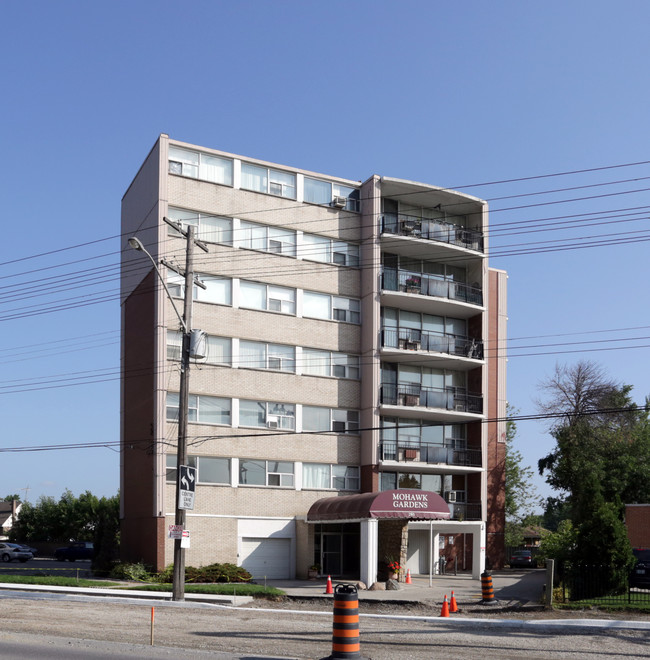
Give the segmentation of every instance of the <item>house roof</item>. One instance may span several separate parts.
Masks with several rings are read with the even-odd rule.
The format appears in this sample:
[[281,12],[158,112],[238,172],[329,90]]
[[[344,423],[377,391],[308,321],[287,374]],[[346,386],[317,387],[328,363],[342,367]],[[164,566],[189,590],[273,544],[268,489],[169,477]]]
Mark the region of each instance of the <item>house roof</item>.
[[321,522],[366,519],[366,518],[424,520],[437,519],[449,520],[450,516],[449,506],[439,494],[433,492],[413,489],[399,489],[372,493],[366,493],[336,497],[324,498],[314,503],[307,514],[307,522]]

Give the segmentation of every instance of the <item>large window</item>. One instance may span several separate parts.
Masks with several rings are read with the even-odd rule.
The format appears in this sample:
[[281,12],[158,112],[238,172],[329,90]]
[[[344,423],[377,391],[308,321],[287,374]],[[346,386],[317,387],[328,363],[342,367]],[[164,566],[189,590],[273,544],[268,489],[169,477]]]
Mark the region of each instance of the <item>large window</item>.
[[[196,362],[201,363],[225,365],[231,365],[231,338],[219,337],[211,335],[205,335],[205,357],[196,359]],[[167,336],[167,355],[168,359],[177,360],[181,360],[182,342],[182,333],[173,331],[168,331]]]
[[[210,424],[231,424],[231,399],[227,398],[215,397],[203,395],[193,395],[189,394],[188,421]],[[177,422],[179,413],[179,393],[167,392],[166,416],[167,420],[173,422]]]
[[355,491],[359,489],[359,468],[356,466],[350,466],[331,464],[303,463],[303,488],[324,489],[351,490]]
[[360,305],[358,300],[307,291],[303,292],[303,309],[302,313],[303,317],[310,318],[332,320],[354,323],[360,323]]
[[[178,221],[185,227],[191,225],[196,227],[196,238],[202,241],[232,245],[232,219],[219,217],[193,211],[188,211],[170,207],[168,211],[168,217],[172,220]],[[177,231],[169,226],[168,233],[175,236],[179,235]]]
[[271,169],[246,163],[242,163],[241,168],[241,188],[275,195],[292,199],[296,199],[296,178],[295,174]]
[[[380,490],[391,490],[399,488],[412,489],[420,489],[435,492],[441,495],[451,489],[452,483],[452,475],[410,473],[380,472]],[[465,478],[461,474],[460,478]]]
[[239,467],[239,485],[246,485],[269,486],[293,487],[294,483],[294,463],[283,461],[247,460],[241,460]]
[[242,368],[266,369],[291,372],[295,372],[295,347],[286,345],[240,340],[239,346],[240,350],[239,365]]
[[[193,288],[193,299],[202,302],[206,302],[230,305],[232,300],[231,295],[231,279],[212,275],[196,274],[197,278],[207,287],[204,289],[195,285]],[[185,293],[185,279],[173,271],[168,271],[167,276],[167,284],[171,295],[179,298],[183,298]]]
[[240,283],[240,307],[261,310],[273,311],[293,315],[295,314],[295,289],[254,282],[242,281]]
[[303,348],[302,353],[302,374],[309,375],[356,379],[360,378],[359,357],[345,354],[319,350],[315,349]]
[[300,253],[302,259],[347,266],[359,266],[359,249],[358,245],[342,241],[332,239],[318,235],[305,233],[302,237]]
[[239,400],[239,426],[257,427],[261,428],[295,430],[295,406],[291,404],[261,401],[243,400]]
[[359,427],[359,415],[358,411],[350,410],[332,409],[313,406],[303,406],[302,410],[303,416],[302,423],[304,431],[323,432],[352,433],[358,433]]
[[169,169],[170,173],[221,184],[232,186],[232,175],[233,165],[231,160],[185,149],[170,145],[169,150]]
[[239,232],[237,238],[237,245],[242,248],[251,249],[296,257],[296,232],[292,230],[288,230],[277,227],[259,224],[241,220]]
[[332,183],[327,181],[305,177],[304,180],[304,202],[327,205],[331,205],[336,197],[345,198],[344,208],[353,211],[359,211],[359,190],[337,183]]
[[[196,467],[198,472],[197,479],[200,484],[231,484],[230,469],[230,459],[217,457],[195,456],[188,456],[187,464],[192,467]],[[166,482],[176,482],[176,476],[177,458],[175,454],[166,454]]]

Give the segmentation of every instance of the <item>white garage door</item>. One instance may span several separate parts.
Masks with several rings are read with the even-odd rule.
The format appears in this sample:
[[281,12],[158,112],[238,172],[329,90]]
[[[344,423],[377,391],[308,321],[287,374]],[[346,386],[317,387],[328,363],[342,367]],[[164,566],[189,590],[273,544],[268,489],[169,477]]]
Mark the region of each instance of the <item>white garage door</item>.
[[290,575],[291,540],[287,538],[242,538],[240,560],[241,566],[251,573],[254,578],[261,579],[265,577],[269,579],[288,579]]

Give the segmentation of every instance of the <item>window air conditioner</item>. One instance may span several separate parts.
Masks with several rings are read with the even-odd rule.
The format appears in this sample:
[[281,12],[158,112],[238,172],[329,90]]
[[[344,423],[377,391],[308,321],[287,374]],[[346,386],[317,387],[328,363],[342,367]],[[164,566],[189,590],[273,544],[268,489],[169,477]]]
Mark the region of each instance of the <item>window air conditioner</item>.
[[447,502],[456,502],[456,492],[454,491],[448,491],[445,498]]
[[344,208],[347,204],[347,198],[343,196],[334,196],[332,202],[332,206],[336,207],[337,208]]
[[279,428],[279,418],[276,416],[271,416],[267,417],[267,423],[266,421],[267,428],[271,429],[275,429]]

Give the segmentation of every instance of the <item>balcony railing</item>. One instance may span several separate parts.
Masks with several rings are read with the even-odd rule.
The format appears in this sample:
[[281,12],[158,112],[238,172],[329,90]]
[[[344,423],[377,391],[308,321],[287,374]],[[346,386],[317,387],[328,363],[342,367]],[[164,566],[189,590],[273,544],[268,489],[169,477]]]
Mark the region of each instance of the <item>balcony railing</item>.
[[462,503],[456,502],[454,503],[448,503],[452,520],[462,521],[465,520],[481,520],[481,503]]
[[412,328],[396,327],[389,327],[381,329],[381,343],[382,347],[443,353],[455,356],[479,359],[483,359],[483,341],[452,334],[441,335],[431,332]]
[[450,299],[477,305],[483,305],[482,288],[477,284],[471,285],[461,282],[446,280],[434,275],[400,270],[393,268],[384,267],[382,275],[382,289],[389,291],[399,291],[416,294]]
[[456,448],[453,442],[449,444],[413,443],[408,443],[388,441],[383,441],[380,445],[381,460],[387,460],[403,462],[419,462],[431,464],[443,464],[457,466],[481,467],[481,449]]
[[483,397],[479,394],[467,394],[462,388],[433,388],[425,387],[415,384],[383,384],[380,389],[380,399],[382,404],[415,407],[435,408],[463,412],[482,414],[483,410]]
[[410,215],[389,213],[382,216],[382,232],[404,236],[410,236],[454,245],[481,252],[484,250],[483,232],[463,227],[437,219],[428,219]]

